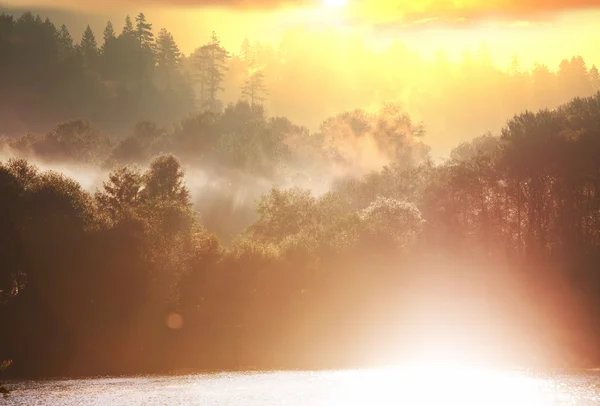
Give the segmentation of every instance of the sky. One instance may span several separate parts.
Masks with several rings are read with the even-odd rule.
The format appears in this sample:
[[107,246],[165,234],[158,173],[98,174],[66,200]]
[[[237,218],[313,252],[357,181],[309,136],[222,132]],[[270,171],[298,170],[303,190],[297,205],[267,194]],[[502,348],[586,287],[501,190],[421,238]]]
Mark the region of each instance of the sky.
[[76,37],[89,23],[99,36],[108,20],[112,20],[116,27],[120,27],[125,14],[135,15],[142,10],[157,30],[164,27],[172,32],[182,51],[187,54],[206,41],[212,30],[217,31],[224,45],[235,53],[245,37],[275,44],[288,29],[298,27],[314,29],[333,29],[344,33],[361,35],[367,44],[381,48],[395,40],[399,40],[422,53],[424,57],[432,57],[437,49],[443,48],[453,57],[458,57],[468,48],[474,49],[483,41],[489,46],[496,64],[504,66],[513,54],[517,54],[526,65],[538,61],[554,66],[566,55],[582,54],[592,63],[600,63],[600,49],[596,46],[600,33],[597,27],[600,20],[600,0],[145,0],[106,0],[102,2],[85,0],[11,0],[3,2],[5,8],[21,10],[32,9],[60,24],[65,22]]

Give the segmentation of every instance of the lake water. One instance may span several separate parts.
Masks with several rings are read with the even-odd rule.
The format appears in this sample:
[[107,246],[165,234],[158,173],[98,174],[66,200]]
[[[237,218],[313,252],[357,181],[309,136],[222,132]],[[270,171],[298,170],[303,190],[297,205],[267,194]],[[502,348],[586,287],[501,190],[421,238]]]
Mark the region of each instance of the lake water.
[[462,406],[519,405],[600,405],[600,373],[590,372],[567,375],[541,375],[460,368],[407,367],[374,370],[315,372],[231,373],[178,376],[116,378],[46,381],[12,382],[8,386],[14,390],[9,397],[0,400],[0,405],[112,405],[201,405],[286,406],[307,405],[311,406],[398,405],[458,405]]

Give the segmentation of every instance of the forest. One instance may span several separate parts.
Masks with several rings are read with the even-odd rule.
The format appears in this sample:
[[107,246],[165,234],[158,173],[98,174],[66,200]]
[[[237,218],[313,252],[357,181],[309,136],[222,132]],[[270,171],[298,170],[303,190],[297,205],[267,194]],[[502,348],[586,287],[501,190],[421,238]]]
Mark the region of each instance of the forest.
[[[216,34],[186,61],[166,29],[155,38],[143,14],[127,21],[120,35],[108,24],[101,47],[89,29],[77,46],[66,29],[27,13],[19,18],[0,16],[1,145],[0,184],[0,361],[10,362],[7,374],[25,377],[131,374],[185,370],[339,368],[402,361],[433,335],[486,361],[525,366],[597,366],[600,361],[600,280],[596,274],[600,256],[600,97],[597,70],[575,56],[554,73],[540,66],[525,74],[515,65],[506,77],[526,84],[528,98],[550,106],[489,110],[505,122],[498,134],[491,132],[457,145],[443,162],[431,158],[426,121],[412,119],[400,103],[388,103],[375,110],[355,109],[330,116],[314,130],[267,112],[267,72],[252,69],[242,84],[239,101],[227,103],[220,96],[234,57],[252,64],[253,56],[231,56],[220,45]],[[85,184],[87,170],[100,175],[101,183]],[[253,54],[257,48],[246,42],[245,50]]]

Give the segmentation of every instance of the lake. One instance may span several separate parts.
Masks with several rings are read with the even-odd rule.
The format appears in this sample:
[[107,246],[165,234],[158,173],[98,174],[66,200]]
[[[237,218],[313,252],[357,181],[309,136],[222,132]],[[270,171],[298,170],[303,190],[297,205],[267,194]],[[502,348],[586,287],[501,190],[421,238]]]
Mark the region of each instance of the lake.
[[232,405],[256,406],[283,405],[337,406],[370,405],[458,405],[462,406],[519,405],[600,405],[600,372],[545,375],[452,367],[400,367],[374,370],[302,372],[229,373],[176,376],[161,376],[67,380],[10,382],[8,386],[13,390],[7,399],[0,398],[0,405],[122,405]]

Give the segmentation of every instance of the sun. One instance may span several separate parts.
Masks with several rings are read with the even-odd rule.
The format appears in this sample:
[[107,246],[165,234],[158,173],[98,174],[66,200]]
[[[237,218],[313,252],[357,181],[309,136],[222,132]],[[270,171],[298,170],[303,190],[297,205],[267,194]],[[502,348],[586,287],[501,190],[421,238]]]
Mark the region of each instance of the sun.
[[348,0],[322,0],[324,5],[327,7],[334,8],[339,8],[344,6],[347,4]]

